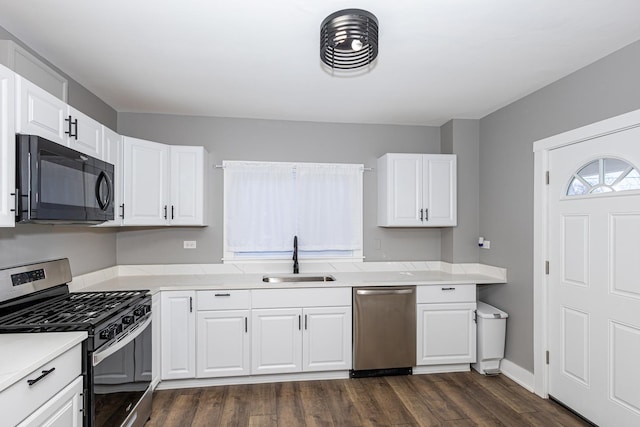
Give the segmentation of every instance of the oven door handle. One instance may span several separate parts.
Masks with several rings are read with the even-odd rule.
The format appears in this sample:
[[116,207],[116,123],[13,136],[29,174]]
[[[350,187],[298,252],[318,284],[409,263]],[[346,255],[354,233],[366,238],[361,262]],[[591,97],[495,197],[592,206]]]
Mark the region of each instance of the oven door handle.
[[138,337],[151,323],[152,319],[150,315],[147,320],[139,326],[133,330],[123,338],[110,346],[104,350],[97,352],[93,353],[93,366],[96,366],[104,360],[110,356],[123,348]]

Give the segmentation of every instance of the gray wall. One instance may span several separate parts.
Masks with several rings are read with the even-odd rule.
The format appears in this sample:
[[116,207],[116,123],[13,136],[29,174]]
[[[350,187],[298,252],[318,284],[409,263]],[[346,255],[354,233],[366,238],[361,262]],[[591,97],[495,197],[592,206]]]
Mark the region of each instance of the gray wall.
[[[364,254],[367,261],[424,260],[440,260],[440,229],[386,229],[375,226],[377,209],[376,158],[387,152],[440,153],[440,132],[438,127],[341,124],[196,117],[129,113],[118,113],[118,133],[170,144],[203,145],[210,151],[212,164],[220,164],[224,160],[246,160],[362,163],[367,167],[374,167],[374,172],[364,172]],[[210,191],[209,228],[120,229],[117,240],[117,260],[119,264],[153,263],[220,263],[222,255],[222,169],[210,169],[209,185]],[[183,240],[197,240],[197,249],[183,250]]]
[[[116,255],[116,235],[114,230],[100,229],[84,227],[63,227],[59,226],[26,224],[18,225],[14,228],[0,228],[0,267],[4,267],[34,261],[63,257],[69,257],[73,275],[77,275],[115,265]],[[83,112],[111,128],[115,130],[116,126],[117,114],[114,110],[94,95],[54,66],[49,64],[69,80],[68,103]],[[0,26],[0,39],[13,40],[47,63],[47,61]]]
[[479,259],[479,249],[477,243],[479,228],[479,120],[473,120],[453,119],[441,127],[441,140],[442,154],[457,154],[457,205],[458,227],[442,228],[441,257],[443,261],[454,263],[476,263]]
[[640,108],[640,41],[629,46],[487,116],[480,121],[480,234],[491,241],[491,249],[480,251],[480,262],[508,268],[508,284],[487,286],[479,293],[482,299],[508,312],[506,358],[533,372],[533,160],[532,143],[539,139]]

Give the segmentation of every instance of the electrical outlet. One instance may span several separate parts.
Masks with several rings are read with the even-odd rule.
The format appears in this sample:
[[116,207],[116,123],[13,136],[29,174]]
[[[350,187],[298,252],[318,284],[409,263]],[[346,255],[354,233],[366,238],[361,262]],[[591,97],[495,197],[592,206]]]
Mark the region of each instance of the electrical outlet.
[[183,248],[186,249],[195,249],[196,247],[196,241],[184,241],[183,244]]
[[491,242],[488,240],[484,240],[482,248],[485,249],[490,249]]

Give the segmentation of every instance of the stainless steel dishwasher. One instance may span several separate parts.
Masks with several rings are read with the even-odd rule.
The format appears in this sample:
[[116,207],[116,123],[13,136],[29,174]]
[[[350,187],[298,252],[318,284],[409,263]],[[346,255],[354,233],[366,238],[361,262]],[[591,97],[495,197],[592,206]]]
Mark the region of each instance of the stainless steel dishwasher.
[[350,374],[352,378],[382,375],[388,375],[411,374],[416,358],[416,298],[414,285],[404,287],[369,287],[353,288],[353,338],[354,342],[353,355],[354,364]]

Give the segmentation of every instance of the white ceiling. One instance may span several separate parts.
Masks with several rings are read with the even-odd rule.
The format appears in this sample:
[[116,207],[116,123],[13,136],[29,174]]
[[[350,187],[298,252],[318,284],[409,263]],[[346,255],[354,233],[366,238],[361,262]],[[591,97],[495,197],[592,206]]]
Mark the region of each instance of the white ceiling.
[[[640,38],[640,1],[636,0],[314,0],[94,0],[0,0],[0,25],[120,112],[145,112],[189,115],[361,123],[440,125],[452,118],[480,118]],[[332,12],[346,8],[364,8],[377,16],[380,28],[379,55],[374,67],[358,76],[338,77],[323,69],[319,57],[319,25]]]

